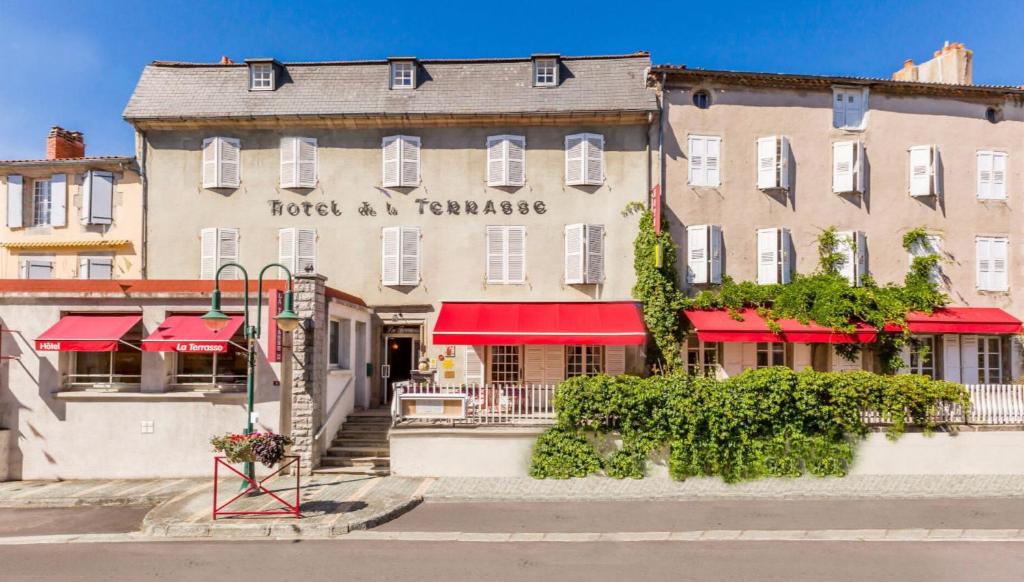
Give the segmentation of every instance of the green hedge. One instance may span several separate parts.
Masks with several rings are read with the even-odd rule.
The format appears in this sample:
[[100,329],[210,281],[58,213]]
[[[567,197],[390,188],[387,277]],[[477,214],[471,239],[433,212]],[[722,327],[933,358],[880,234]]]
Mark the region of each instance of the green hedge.
[[[568,478],[603,472],[614,477],[642,478],[648,458],[667,455],[670,474],[679,480],[691,476],[720,476],[730,482],[767,476],[844,475],[852,460],[855,441],[867,434],[868,428],[861,420],[861,410],[879,410],[889,423],[888,436],[894,439],[905,431],[905,417],[929,431],[935,428],[929,419],[941,401],[959,402],[966,408],[969,398],[963,386],[916,375],[887,376],[863,372],[795,372],[787,368],[778,367],[747,371],[726,380],[679,374],[648,377],[620,376],[577,377],[564,382],[554,396],[558,424],[540,437],[534,449],[531,473],[536,478]],[[621,448],[611,445],[615,436],[621,438]]]

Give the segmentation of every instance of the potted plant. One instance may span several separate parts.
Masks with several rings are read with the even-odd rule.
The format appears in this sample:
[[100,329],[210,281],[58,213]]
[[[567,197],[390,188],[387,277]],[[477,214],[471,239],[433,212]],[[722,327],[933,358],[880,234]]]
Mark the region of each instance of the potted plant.
[[248,435],[231,433],[211,438],[211,444],[217,452],[221,453],[232,463],[259,462],[268,467],[272,467],[282,459],[285,453],[285,447],[292,444],[292,440],[288,436],[267,432],[257,432]]

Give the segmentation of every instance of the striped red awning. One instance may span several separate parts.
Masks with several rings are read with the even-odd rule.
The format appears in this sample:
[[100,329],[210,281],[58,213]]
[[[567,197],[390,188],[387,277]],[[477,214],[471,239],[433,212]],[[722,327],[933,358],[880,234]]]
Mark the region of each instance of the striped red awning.
[[229,341],[242,325],[244,320],[243,315],[232,315],[229,322],[225,328],[216,332],[209,329],[198,315],[172,315],[159,325],[155,331],[142,341],[142,351],[152,351],[191,353],[225,353],[230,349]]
[[54,325],[41,334],[35,341],[35,348],[39,351],[63,351],[86,352],[118,351],[122,337],[141,321],[142,315],[81,314],[83,315],[65,315]]
[[773,332],[766,321],[752,308],[745,308],[737,311],[735,318],[727,309],[703,310],[689,310],[683,311],[695,329],[699,340],[709,342],[771,342],[836,344],[845,343],[871,343],[877,340],[877,331],[871,326],[862,322],[855,323],[855,331],[849,332],[839,331],[816,323],[812,321],[805,324],[793,319],[780,319],[776,321],[780,329],[778,333]]
[[557,344],[566,345],[584,344],[591,345],[639,345],[645,343],[646,333],[639,306],[634,302],[541,302],[519,303],[491,302],[444,302],[433,331],[433,344],[479,345]]
[[[949,307],[936,310],[931,314],[920,312],[909,312],[906,317],[908,330],[913,333],[950,333],[973,334],[1014,334],[1021,331],[1022,322],[1000,308],[982,307]],[[887,331],[902,331],[899,325],[891,324],[886,326]]]

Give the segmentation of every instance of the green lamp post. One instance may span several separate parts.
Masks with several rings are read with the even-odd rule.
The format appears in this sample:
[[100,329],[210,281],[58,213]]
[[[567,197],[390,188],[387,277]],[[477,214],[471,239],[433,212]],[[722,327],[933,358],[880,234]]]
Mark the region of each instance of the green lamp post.
[[[210,310],[201,317],[207,328],[215,332],[223,330],[232,319],[221,310],[221,293],[219,286],[221,273],[225,268],[234,267],[240,270],[243,275],[244,319],[244,331],[247,347],[247,367],[246,384],[247,406],[247,421],[244,434],[248,435],[253,433],[254,387],[257,342],[261,335],[262,294],[264,275],[269,268],[281,268],[287,275],[288,287],[285,293],[283,309],[274,319],[278,328],[287,334],[298,328],[302,320],[293,310],[294,303],[292,274],[288,268],[278,263],[272,263],[263,267],[259,274],[258,283],[255,325],[250,324],[249,311],[250,301],[248,272],[238,263],[227,263],[219,267],[215,276]],[[255,479],[255,468],[253,462],[246,462],[243,470],[249,479]]]

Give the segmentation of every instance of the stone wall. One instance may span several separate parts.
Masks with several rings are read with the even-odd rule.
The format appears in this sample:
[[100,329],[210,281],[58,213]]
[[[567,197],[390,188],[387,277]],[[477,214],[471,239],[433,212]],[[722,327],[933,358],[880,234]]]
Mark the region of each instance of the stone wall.
[[295,311],[305,322],[293,332],[292,378],[291,383],[291,434],[294,441],[292,453],[300,456],[303,474],[310,474],[319,461],[314,439],[315,431],[322,421],[327,362],[327,321],[325,287],[326,278],[320,275],[300,275],[295,277]]

